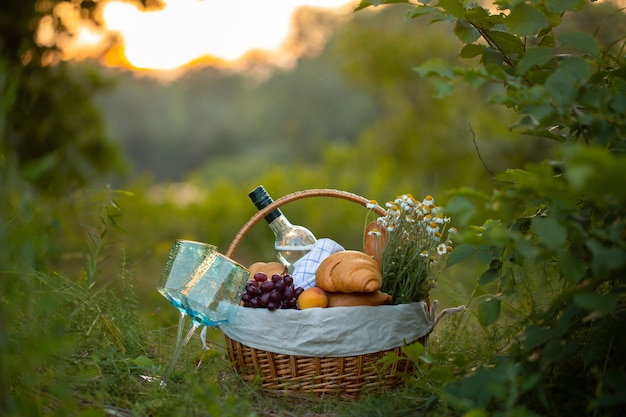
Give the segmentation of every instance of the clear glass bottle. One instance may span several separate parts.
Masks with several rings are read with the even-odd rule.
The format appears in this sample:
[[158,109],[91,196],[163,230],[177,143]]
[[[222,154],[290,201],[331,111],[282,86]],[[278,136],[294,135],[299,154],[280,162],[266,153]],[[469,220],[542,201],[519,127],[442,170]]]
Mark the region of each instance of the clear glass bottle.
[[[290,223],[281,210],[277,208],[265,216],[270,228],[274,233],[276,238],[275,243],[275,248],[277,255],[279,261],[288,268],[289,272],[293,272],[292,264],[302,257],[312,249],[317,240],[311,231],[304,227]],[[249,193],[249,197],[259,210],[263,209],[273,202],[273,200],[263,186],[259,186]]]

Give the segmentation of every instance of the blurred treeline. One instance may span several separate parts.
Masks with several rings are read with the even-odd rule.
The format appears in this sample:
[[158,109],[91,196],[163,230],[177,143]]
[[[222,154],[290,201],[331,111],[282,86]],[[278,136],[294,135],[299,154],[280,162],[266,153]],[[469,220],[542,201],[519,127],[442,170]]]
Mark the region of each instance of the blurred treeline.
[[[475,130],[484,157],[498,170],[542,158],[543,148],[533,140],[516,138],[507,132],[507,115],[481,102],[485,92],[460,90],[453,98],[433,100],[433,89],[412,69],[435,54],[454,62],[459,44],[446,26],[428,26],[426,22],[402,21],[403,8],[388,9],[373,13],[363,12],[344,24],[332,23],[330,39],[319,55],[301,57],[293,69],[277,69],[263,78],[256,78],[253,71],[237,73],[212,69],[191,70],[183,77],[169,83],[128,73],[117,74],[115,88],[99,95],[98,99],[113,137],[117,139],[131,161],[135,175],[145,173],[155,181],[187,179],[193,171],[200,181],[209,182],[220,177],[240,181],[261,176],[268,171],[287,166],[320,168],[347,153],[351,155],[344,165],[352,174],[406,178],[409,170],[419,179],[417,186],[433,190],[458,184],[457,171],[462,163],[467,184],[474,184],[484,173],[474,152],[470,126]],[[300,15],[325,13],[314,9],[303,9]],[[302,17],[297,21],[333,21]],[[395,165],[392,171],[385,167],[390,160]]]

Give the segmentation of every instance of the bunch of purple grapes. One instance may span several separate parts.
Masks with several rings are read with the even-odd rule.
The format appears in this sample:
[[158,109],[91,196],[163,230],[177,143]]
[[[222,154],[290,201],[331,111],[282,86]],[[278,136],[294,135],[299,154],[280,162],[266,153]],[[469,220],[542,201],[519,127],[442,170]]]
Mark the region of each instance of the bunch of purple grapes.
[[273,274],[270,279],[265,272],[258,272],[253,276],[253,280],[249,280],[246,285],[245,290],[241,298],[244,307],[261,308],[266,308],[271,311],[278,309],[297,309],[297,299],[304,289],[300,287],[294,287],[292,275],[287,274],[283,275],[277,274]]

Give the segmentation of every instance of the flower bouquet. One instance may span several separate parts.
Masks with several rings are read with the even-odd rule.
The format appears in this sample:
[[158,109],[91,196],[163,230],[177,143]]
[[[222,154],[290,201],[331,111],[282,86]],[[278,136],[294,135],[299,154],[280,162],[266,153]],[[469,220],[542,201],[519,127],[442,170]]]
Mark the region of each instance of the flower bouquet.
[[[381,265],[383,277],[382,291],[390,295],[394,304],[401,304],[421,301],[427,298],[430,291],[435,287],[437,274],[445,265],[447,254],[452,251],[451,236],[457,230],[453,227],[449,227],[450,218],[444,216],[440,207],[436,206],[434,198],[428,194],[421,202],[409,194],[404,194],[386,203],[387,214],[380,217],[367,228],[368,239],[373,240]],[[378,204],[373,200],[368,207],[373,208]]]

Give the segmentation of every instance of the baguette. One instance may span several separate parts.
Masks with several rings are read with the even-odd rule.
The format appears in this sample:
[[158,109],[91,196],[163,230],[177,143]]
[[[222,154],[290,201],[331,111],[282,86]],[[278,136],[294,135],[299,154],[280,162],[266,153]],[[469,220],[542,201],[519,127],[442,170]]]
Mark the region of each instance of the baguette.
[[316,276],[316,285],[326,291],[333,292],[351,293],[358,292],[374,292],[380,289],[382,282],[382,275],[379,263],[371,257],[360,251],[348,250],[344,250],[333,254],[324,259],[317,269]]
[[387,240],[387,230],[384,225],[376,221],[372,221],[366,226],[364,237],[364,253],[371,256],[380,263],[382,258],[382,254]]
[[328,299],[328,307],[353,306],[376,306],[391,303],[391,296],[380,291],[375,292],[338,293],[326,292]]

